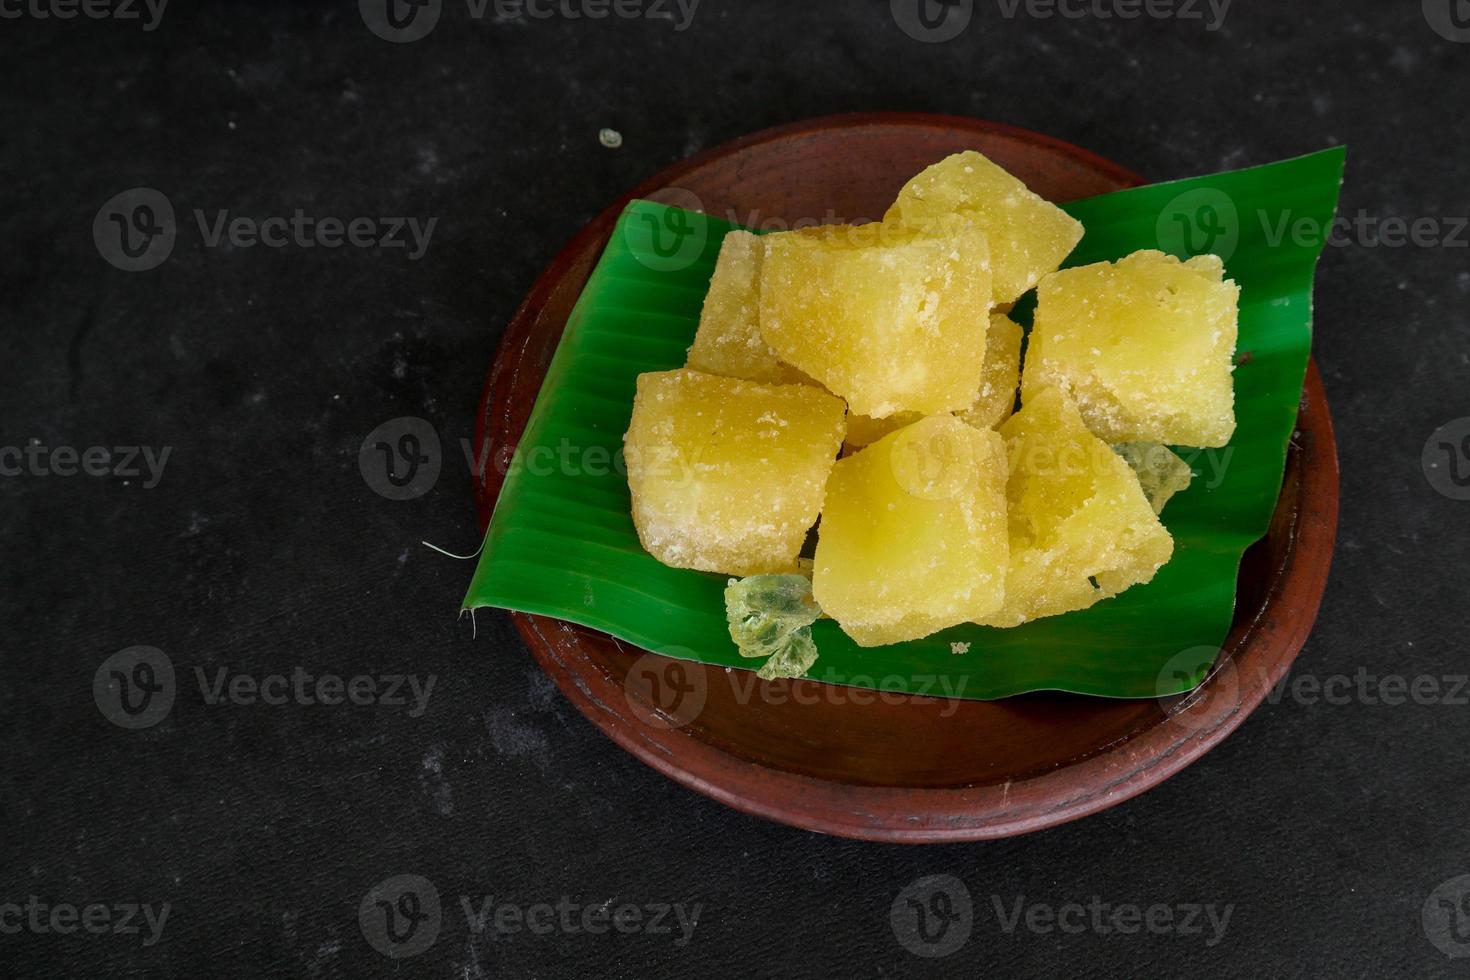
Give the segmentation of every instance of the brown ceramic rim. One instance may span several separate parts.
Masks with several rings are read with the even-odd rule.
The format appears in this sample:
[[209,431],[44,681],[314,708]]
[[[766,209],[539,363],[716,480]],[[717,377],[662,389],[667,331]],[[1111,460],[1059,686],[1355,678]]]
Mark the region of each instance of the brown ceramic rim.
[[[551,618],[512,612],[511,616],[534,657],[568,699],[602,731],[637,758],[684,785],[742,812],[810,830],[857,839],[907,843],[954,842],[999,838],[1045,829],[1114,806],[1160,783],[1223,741],[1285,676],[1311,630],[1325,587],[1336,534],[1339,477],[1333,429],[1320,376],[1313,362],[1308,367],[1298,423],[1270,536],[1286,543],[1271,567],[1257,570],[1266,580],[1254,615],[1240,615],[1208,680],[1172,705],[1160,723],[1058,769],[1016,783],[946,787],[860,786],[765,766],[697,738],[687,730],[646,725],[629,706],[621,678],[589,662],[586,644],[604,644],[631,658],[642,653],[606,635]],[[916,127],[1001,135],[1043,147],[1127,187],[1146,182],[1121,166],[1073,145],[1012,126],[969,118],[917,113],[866,113],[827,117],[774,128],[719,146],[669,167],[629,191],[584,227],[548,266],[508,324],[481,398],[476,435],[477,459],[486,460],[476,482],[480,523],[487,526],[507,463],[531,410],[525,394],[536,390],[547,365],[527,356],[541,311],[556,290],[581,290],[588,269],[567,281],[579,260],[600,254],[627,202],[678,184],[682,176],[709,162],[767,142],[836,129],[870,126]]]

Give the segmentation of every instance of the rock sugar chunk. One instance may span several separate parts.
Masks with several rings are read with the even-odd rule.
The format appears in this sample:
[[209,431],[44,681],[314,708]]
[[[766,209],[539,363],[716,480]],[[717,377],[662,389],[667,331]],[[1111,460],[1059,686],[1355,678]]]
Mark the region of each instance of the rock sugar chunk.
[[1184,262],[1158,251],[1140,251],[1115,263],[1101,263],[1065,270],[1047,277],[1040,286],[1023,381],[1023,402],[1029,392],[1050,386],[1060,387],[1074,399],[1090,430],[1109,443],[1152,442],[1195,447],[1223,447],[1234,433],[1233,355],[1237,337],[1239,286],[1223,277],[1223,266],[1218,256],[1199,256]]
[[688,354],[687,367],[701,372],[774,384],[805,383],[809,380],[798,371],[780,360],[761,336],[759,327],[760,277],[764,249],[759,237],[749,231],[733,230],[724,238],[703,307],[696,335]]
[[1189,464],[1165,446],[1155,443],[1122,443],[1112,447],[1135,471],[1145,494],[1156,513],[1161,514],[1169,499],[1189,486],[1193,478],[1193,473]]
[[800,574],[759,575],[729,580],[724,594],[729,632],[743,657],[770,657],[781,648],[789,636],[810,625],[820,617],[821,611],[812,594],[811,578]]
[[1129,464],[1089,431],[1069,398],[1056,387],[1037,390],[1001,428],[1010,465],[1006,491],[1009,507],[1010,553],[1004,607],[976,620],[983,625],[1006,627],[1089,607],[1136,584],[1148,582],[1173,553],[1173,539],[1160,522]]
[[742,656],[750,658],[767,657],[757,673],[762,679],[795,678],[806,675],[817,659],[818,653],[810,626],[822,614],[813,597],[811,579],[804,574],[755,575],[729,581],[725,591],[727,619],[730,634]]
[[903,411],[930,413],[964,410],[974,403],[985,353],[991,287],[986,237],[970,223],[954,220],[925,231],[892,228],[879,224],[830,226],[763,236],[765,253],[761,284],[760,333],[778,356],[847,401],[853,411],[879,419]]
[[810,385],[766,385],[685,370],[640,374],[625,449],[634,523],[645,550],[668,566],[742,575],[794,571],[800,549],[820,510],[824,487],[845,433],[845,407],[839,398]]
[[[971,407],[955,414],[958,419],[979,428],[994,428],[1010,416],[1013,411],[1020,379],[1023,332],[1021,327],[1004,315],[992,314],[988,328],[985,360],[980,372],[980,383],[977,398]],[[853,446],[865,446],[893,431],[913,423],[923,416],[916,413],[899,413],[880,420],[857,414],[849,415],[847,443]]]
[[1021,181],[979,153],[968,150],[943,159],[908,182],[885,217],[885,221],[922,229],[955,213],[974,222],[988,236],[991,252],[994,300],[998,306],[1007,306],[1038,283],[1045,274],[1055,271],[1084,235],[1082,225],[1057,207],[1029,190]]
[[920,638],[947,627],[994,614],[1003,604],[1008,546],[1005,493],[1006,465],[1003,442],[996,432],[979,430],[947,415],[934,415],[889,435],[837,463],[828,482],[815,557],[813,587],[818,603],[860,646],[873,646]]
[[781,644],[758,669],[757,676],[764,680],[793,679],[806,676],[818,658],[819,654],[809,625],[787,635]]

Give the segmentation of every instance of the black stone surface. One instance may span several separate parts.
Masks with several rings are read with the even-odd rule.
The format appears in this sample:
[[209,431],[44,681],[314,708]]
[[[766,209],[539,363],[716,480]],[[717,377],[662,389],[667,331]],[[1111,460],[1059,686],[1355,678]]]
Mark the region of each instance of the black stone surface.
[[[162,478],[39,474],[0,477],[0,623],[0,974],[17,976],[528,977],[1463,977],[1470,908],[1456,877],[1470,873],[1463,757],[1470,720],[1464,678],[1468,503],[1435,490],[1420,465],[1431,432],[1470,413],[1466,162],[1470,45],[1451,39],[1450,2],[1233,3],[1216,31],[1193,18],[1036,17],[1046,8],[980,0],[968,29],[949,43],[919,43],[902,33],[887,3],[704,2],[670,18],[474,17],[456,0],[422,41],[397,45],[373,36],[355,4],[169,4],[153,31],[138,20],[37,17],[37,0],[0,2],[0,230],[0,445],[170,448]],[[1342,528],[1329,594],[1295,676],[1441,678],[1440,703],[1384,705],[1374,684],[1334,705],[1287,693],[1202,761],[1143,797],[1073,825],[1003,843],[906,849],[829,839],[748,818],[682,789],[615,748],[554,691],[501,614],[455,621],[470,567],[420,548],[421,538],[464,552],[476,545],[469,469],[459,455],[501,328],[540,269],[587,219],[630,185],[684,155],[774,124],[837,111],[933,110],[1002,120],[1067,139],[1159,180],[1271,160],[1345,141],[1351,147],[1343,215],[1433,220],[1440,244],[1390,247],[1356,231],[1321,262],[1315,348],[1334,411],[1343,467]],[[437,217],[428,249],[208,247],[192,211],[259,217],[306,215]],[[427,707],[206,704],[194,676],[292,674],[435,677]],[[521,907],[681,906],[697,927],[623,934],[471,932],[460,899]],[[430,494],[396,503],[371,491],[358,472],[358,445],[377,424],[405,414],[429,419],[444,440],[444,468]],[[180,216],[173,253],[153,272],[123,272],[100,257],[92,221],[110,197],[139,185],[162,191]],[[179,695],[165,720],[138,732],[108,722],[90,690],[103,660],[135,644],[162,649],[178,671]],[[357,910],[371,887],[402,873],[426,876],[443,901],[438,937],[415,958],[387,960],[363,937]],[[954,875],[973,898],[972,934],[952,956],[925,961],[902,946],[889,920],[898,893],[924,875]],[[1124,934],[1068,912],[1069,931],[1005,926],[1019,898],[1027,906],[1231,906],[1225,932]],[[64,934],[25,919],[32,896],[50,908],[143,903],[170,911],[160,934]],[[601,127],[622,132],[620,149],[599,145]]]

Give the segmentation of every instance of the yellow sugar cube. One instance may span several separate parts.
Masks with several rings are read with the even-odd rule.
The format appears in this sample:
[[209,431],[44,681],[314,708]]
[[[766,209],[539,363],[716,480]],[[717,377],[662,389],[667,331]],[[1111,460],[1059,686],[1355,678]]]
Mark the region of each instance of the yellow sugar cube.
[[1129,463],[1089,432],[1072,401],[1057,387],[1034,390],[1023,402],[1023,408],[1001,427],[1010,464],[1006,491],[1009,507],[1010,554],[1004,605],[998,612],[976,619],[983,625],[1006,627],[1085,608],[1139,583],[1148,582],[1173,553],[1173,539],[1160,522]]
[[1010,305],[1048,273],[1055,271],[1083,236],[1083,225],[1029,189],[1018,179],[976,151],[964,151],[932,165],[907,183],[884,219],[911,227],[926,227],[955,213],[976,223],[989,239],[995,304]]
[[845,407],[840,399],[811,385],[768,385],[685,370],[640,374],[625,449],[633,519],[644,548],[665,565],[738,575],[794,571],[799,551],[820,510],[824,487],[845,434]]
[[803,383],[809,381],[802,374],[780,360],[762,338],[759,330],[760,276],[764,250],[758,236],[748,231],[734,229],[724,238],[702,310],[697,332],[685,366],[701,372],[774,384]]
[[[971,407],[956,414],[960,420],[981,429],[994,428],[1010,416],[1013,410],[1020,378],[1023,332],[1021,327],[1003,315],[993,313],[990,318],[984,363],[980,372],[980,383],[977,399]],[[922,416],[917,413],[897,413],[882,420],[856,414],[849,415],[847,443],[852,446],[866,446],[891,432],[917,421]]]
[[813,591],[818,603],[860,646],[874,646],[923,637],[944,628],[995,614],[1004,598],[1008,543],[1006,524],[1006,462],[1003,442],[996,432],[979,430],[941,413],[890,434],[835,465],[827,485],[814,564]]
[[1030,391],[1058,385],[1073,397],[1090,430],[1110,443],[1150,442],[1199,447],[1223,447],[1234,433],[1233,354],[1236,343],[1239,287],[1223,277],[1223,265],[1217,256],[1199,256],[1184,262],[1158,251],[1140,251],[1115,263],[1100,263],[1057,272],[1041,282],[1023,381],[1023,402]]
[[984,234],[967,222],[954,220],[924,231],[900,229],[879,224],[830,226],[763,236],[765,254],[761,286],[760,333],[778,356],[847,401],[852,411],[880,419],[904,411],[928,413],[964,410],[975,401],[979,379],[975,366],[983,364],[990,299],[988,248]]

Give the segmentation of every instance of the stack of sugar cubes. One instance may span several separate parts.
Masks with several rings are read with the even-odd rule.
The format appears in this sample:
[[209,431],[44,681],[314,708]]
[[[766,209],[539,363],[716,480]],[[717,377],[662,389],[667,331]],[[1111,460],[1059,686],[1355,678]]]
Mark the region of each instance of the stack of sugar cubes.
[[[961,622],[1006,627],[1091,606],[1153,576],[1172,554],[1174,541],[1157,518],[1169,496],[1189,483],[1190,468],[1164,446],[1222,447],[1234,433],[1233,365],[1239,291],[1214,255],[1183,261],[1153,250],[1057,272],[1084,234],[1080,224],[978,152],[963,152],[936,163],[907,184],[882,222],[757,235],[733,230],[724,239],[686,368],[641,375],[625,443],[634,519],[643,547],[664,564],[737,576],[809,574],[817,605],[861,646],[917,639]],[[1023,329],[1005,315],[1033,287],[1037,303],[1022,365]],[[813,560],[799,558],[810,531],[819,521]]]

